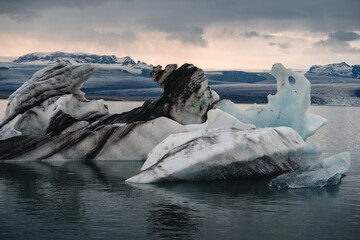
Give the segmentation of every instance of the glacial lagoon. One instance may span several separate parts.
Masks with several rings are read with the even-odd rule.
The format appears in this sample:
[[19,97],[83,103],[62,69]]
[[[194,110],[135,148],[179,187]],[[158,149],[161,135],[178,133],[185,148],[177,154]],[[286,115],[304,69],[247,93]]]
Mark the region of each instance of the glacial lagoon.
[[[63,161],[21,161],[0,163],[0,239],[357,239],[360,234],[360,134],[360,107],[311,106],[308,111],[329,119],[327,125],[318,131],[311,139],[317,140],[322,148],[322,154],[304,155],[307,161],[314,161],[345,151],[351,151],[351,166],[340,184],[333,187],[283,190],[268,188],[269,180],[249,181],[231,181],[143,184],[128,184],[123,181],[139,172],[143,161],[93,161],[87,162],[75,160]],[[107,102],[110,112],[120,112],[139,106],[142,102]],[[6,100],[0,100],[0,114],[5,110]],[[244,110],[249,105],[237,105]]]

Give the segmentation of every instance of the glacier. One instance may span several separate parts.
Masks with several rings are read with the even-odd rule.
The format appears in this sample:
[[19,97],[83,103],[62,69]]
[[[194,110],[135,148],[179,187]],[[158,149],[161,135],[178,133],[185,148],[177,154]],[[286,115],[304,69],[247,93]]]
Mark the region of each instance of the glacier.
[[[141,106],[119,114],[110,114],[104,100],[88,100],[80,90],[83,84],[98,68],[90,64],[70,65],[59,63],[45,68],[37,72],[15,92],[10,96],[4,118],[0,122],[0,160],[38,160],[49,159],[53,160],[66,159],[99,160],[146,160],[138,174],[128,179],[127,182],[142,183],[173,181],[223,180],[237,178],[272,178],[287,173],[299,176],[303,173],[302,153],[321,152],[319,143],[305,141],[326,123],[326,119],[306,112],[310,104],[310,83],[303,75],[287,69],[281,64],[275,64],[270,73],[277,78],[277,94],[268,96],[269,103],[263,107],[255,105],[244,111],[239,109],[232,101],[220,99],[218,94],[209,87],[207,77],[201,69],[191,64],[184,64],[179,67],[175,64],[169,64],[163,70],[160,65],[153,68],[151,78],[164,91],[157,100],[147,100]],[[346,172],[346,168],[336,172],[337,178]],[[290,84],[289,79],[292,75],[296,83]],[[325,169],[334,169],[332,163]]]
[[344,173],[348,171],[350,167],[350,152],[343,152],[330,157],[324,159],[322,163],[308,166],[285,174],[281,175],[274,179],[270,182],[269,186],[275,188],[298,188],[317,187],[321,187],[334,185],[339,184]]

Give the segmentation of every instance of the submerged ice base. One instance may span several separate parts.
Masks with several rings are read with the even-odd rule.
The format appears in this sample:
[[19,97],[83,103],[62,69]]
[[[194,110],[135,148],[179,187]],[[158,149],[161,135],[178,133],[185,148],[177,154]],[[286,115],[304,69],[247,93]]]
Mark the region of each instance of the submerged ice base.
[[299,188],[318,187],[322,187],[332,185],[336,185],[340,183],[342,175],[347,172],[350,167],[350,152],[344,152],[324,159],[323,163],[318,164],[311,166],[299,169],[279,176],[271,181],[269,185],[270,187],[281,188]]

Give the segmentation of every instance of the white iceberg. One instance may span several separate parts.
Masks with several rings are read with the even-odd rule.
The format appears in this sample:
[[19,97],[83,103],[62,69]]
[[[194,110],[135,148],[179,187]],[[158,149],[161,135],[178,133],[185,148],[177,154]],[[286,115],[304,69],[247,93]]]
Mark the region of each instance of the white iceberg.
[[57,96],[61,96],[65,94],[72,94],[81,100],[85,100],[84,95],[80,90],[83,84],[98,68],[89,64],[66,66],[63,62],[55,65],[49,66],[33,74],[32,78],[26,82],[12,94],[10,95],[4,118],[0,122],[0,128],[16,117],[17,115],[21,114],[34,107],[39,105],[48,99]]
[[177,181],[222,180],[230,178],[253,178],[278,175],[288,171],[292,171],[300,166],[301,156],[302,151],[305,145],[301,137],[293,129],[285,127],[280,127],[276,128],[269,128],[245,130],[241,130],[233,128],[221,128],[207,129],[171,135],[154,148],[150,153],[139,174],[127,180],[127,182],[142,183],[148,183],[164,181]]
[[279,188],[297,188],[318,187],[322,187],[330,185],[335,185],[340,183],[342,175],[347,172],[350,167],[350,152],[344,152],[324,159],[323,163],[317,164],[313,166],[306,167],[298,170],[281,175],[271,181],[269,185],[270,187]]
[[[94,100],[90,101],[86,100],[80,100],[75,96],[71,94],[67,94],[60,97],[57,96],[50,98],[36,106],[35,106],[23,113],[18,115],[8,123],[3,126],[0,130],[0,141],[12,137],[22,135],[45,135],[54,131],[60,131],[59,134],[63,131],[68,132],[74,131],[82,128],[88,125],[89,123],[85,121],[77,121],[77,119],[83,119],[92,114],[97,115],[103,115],[108,114],[108,109],[103,100]],[[56,118],[62,117],[65,115],[74,119],[74,125],[69,126],[62,124],[55,126],[50,125],[56,120]]]
[[[223,100],[215,104],[214,107],[222,110],[232,115],[244,123],[253,124],[257,127],[269,127],[286,126],[295,129],[304,140],[311,136],[321,127],[325,124],[327,120],[317,115],[305,113],[310,105],[310,83],[304,76],[304,75],[285,68],[282,64],[278,63],[273,65],[272,70],[269,72],[277,79],[277,94],[268,96],[268,103],[265,107],[260,107],[255,104],[245,111],[240,109],[232,102],[228,100]],[[290,84],[289,77],[293,77],[295,80],[295,84]]]
[[171,134],[187,131],[186,127],[166,117],[162,117],[146,122],[138,122],[130,124],[114,124],[101,126],[91,125],[81,130],[65,133],[55,137],[33,135],[10,138],[5,141],[0,141],[1,147],[8,150],[0,152],[0,159],[4,160],[9,159],[15,160],[32,159],[64,160],[69,159],[116,160],[143,160],[154,147]]
[[121,139],[117,136],[113,135],[107,139],[107,143],[103,147],[95,159],[98,160],[111,160],[115,159],[120,160],[145,160],[151,150],[163,140],[172,134],[177,133],[185,132],[188,130],[184,126],[171,119],[164,117],[160,117],[155,119],[138,125],[130,132]]

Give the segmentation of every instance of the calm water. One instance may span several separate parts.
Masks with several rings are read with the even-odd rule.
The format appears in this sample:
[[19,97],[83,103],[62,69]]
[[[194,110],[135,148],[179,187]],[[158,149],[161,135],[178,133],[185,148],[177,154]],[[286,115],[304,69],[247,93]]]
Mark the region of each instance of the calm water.
[[[268,181],[243,181],[209,182],[136,185],[123,183],[125,179],[137,173],[142,165],[142,161],[105,161],[91,162],[69,161],[0,163],[0,239],[190,239],[359,239],[360,232],[360,107],[311,107],[310,112],[319,114],[329,120],[328,125],[319,131],[313,139],[318,140],[323,148],[323,157],[344,151],[351,151],[352,166],[340,185],[334,187],[292,190],[282,190],[267,188]],[[110,109],[116,109],[115,102]]]

